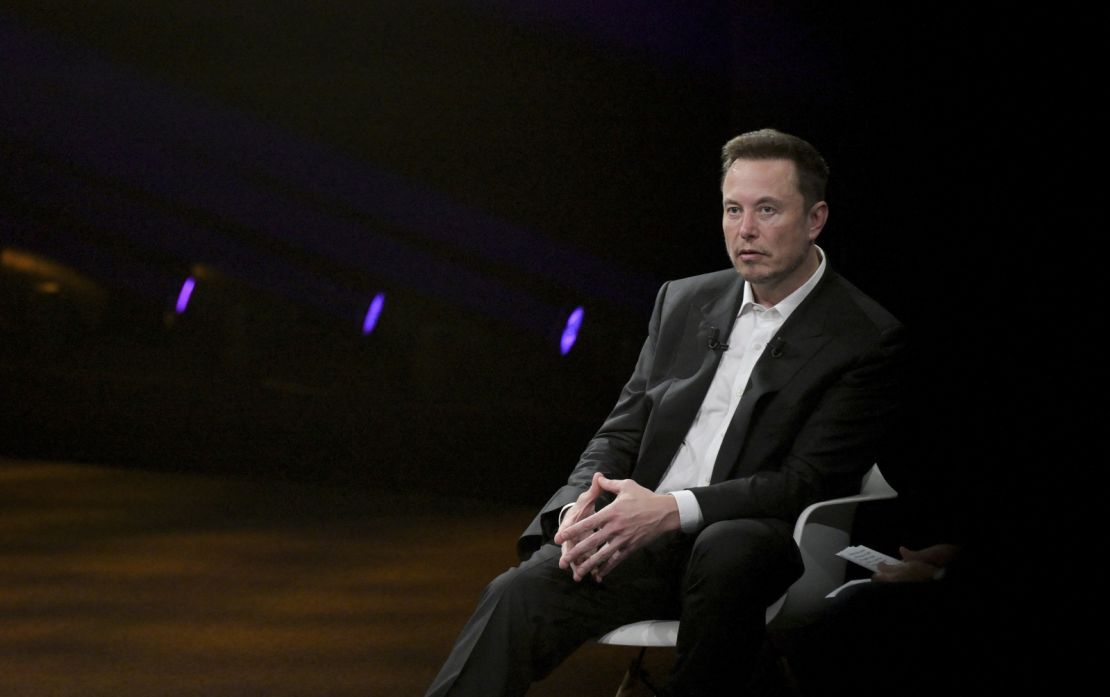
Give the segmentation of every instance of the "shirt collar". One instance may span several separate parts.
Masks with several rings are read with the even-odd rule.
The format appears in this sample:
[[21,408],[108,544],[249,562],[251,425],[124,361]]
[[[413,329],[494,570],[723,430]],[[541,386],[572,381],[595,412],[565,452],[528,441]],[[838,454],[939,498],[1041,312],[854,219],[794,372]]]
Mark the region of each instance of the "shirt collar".
[[[785,321],[810,293],[822,277],[827,265],[827,256],[821,248],[815,245],[820,259],[819,266],[807,281],[785,298],[775,305],[772,309],[777,310]],[[754,295],[750,284],[745,280],[743,291],[743,299],[738,316],[757,305],[754,299]]]

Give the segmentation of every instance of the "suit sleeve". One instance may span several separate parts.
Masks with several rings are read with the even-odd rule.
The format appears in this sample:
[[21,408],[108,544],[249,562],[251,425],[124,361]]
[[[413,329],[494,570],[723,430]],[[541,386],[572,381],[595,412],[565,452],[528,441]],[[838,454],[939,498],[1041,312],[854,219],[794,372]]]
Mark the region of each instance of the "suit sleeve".
[[[699,502],[706,525],[722,520],[771,517],[792,521],[809,503],[857,492],[861,475],[885,452],[900,422],[900,394],[904,381],[905,336],[901,324],[878,331],[869,348],[857,353],[858,357],[828,376],[813,378],[807,392],[775,396],[782,413],[788,413],[792,405],[784,402],[810,400],[814,406],[799,411],[796,421],[775,423],[773,404],[763,412],[766,418],[752,426],[753,449],[766,448],[752,473],[691,490]],[[771,428],[788,432],[781,446],[767,446],[781,439],[764,437]]]
[[524,560],[544,543],[551,541],[558,528],[558,514],[566,504],[574,502],[580,494],[587,490],[595,472],[603,472],[608,478],[628,478],[638,457],[642,437],[651,412],[651,403],[646,397],[646,390],[654,368],[656,348],[665,299],[669,282],[660,287],[649,324],[648,332],[632,375],[623,388],[616,404],[598,431],[588,444],[565,484],[550,498],[519,539],[517,546],[518,555]]

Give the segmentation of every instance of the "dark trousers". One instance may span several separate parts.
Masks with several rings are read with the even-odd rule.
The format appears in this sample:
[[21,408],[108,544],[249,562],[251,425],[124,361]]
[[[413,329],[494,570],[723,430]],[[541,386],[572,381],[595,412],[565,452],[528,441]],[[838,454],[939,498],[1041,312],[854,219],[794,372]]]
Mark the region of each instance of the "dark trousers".
[[532,682],[547,675],[580,645],[622,624],[645,619],[681,619],[676,663],[668,682],[668,693],[678,696],[737,694],[751,671],[764,638],[764,612],[802,572],[802,562],[791,536],[791,524],[775,519],[744,519],[714,523],[694,536],[678,534],[662,538],[627,559],[599,584],[587,579],[577,584],[568,572],[558,568],[559,548],[546,544],[529,559],[498,577],[487,587],[441,671],[427,692],[427,697],[487,697],[524,695]]

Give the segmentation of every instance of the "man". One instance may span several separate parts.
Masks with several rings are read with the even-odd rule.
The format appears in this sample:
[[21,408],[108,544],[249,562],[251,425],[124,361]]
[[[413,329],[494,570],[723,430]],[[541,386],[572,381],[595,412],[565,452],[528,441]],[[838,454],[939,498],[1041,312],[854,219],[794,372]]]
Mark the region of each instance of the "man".
[[829,169],[810,143],[778,131],[762,130],[735,137],[724,147],[722,188],[724,238],[733,269],[666,283],[659,292],[639,360],[614,409],[586,449],[568,481],[543,508],[517,544],[523,562],[491,582],[428,695],[522,695],[582,643],[624,623],[650,618],[680,618],[676,663],[665,689],[670,695],[736,694],[747,678],[764,637],[764,611],[801,573],[800,555],[791,537],[793,519],[810,502],[851,492],[877,456],[888,422],[895,411],[903,328],[889,313],[831,270],[815,242],[829,217],[824,191]]

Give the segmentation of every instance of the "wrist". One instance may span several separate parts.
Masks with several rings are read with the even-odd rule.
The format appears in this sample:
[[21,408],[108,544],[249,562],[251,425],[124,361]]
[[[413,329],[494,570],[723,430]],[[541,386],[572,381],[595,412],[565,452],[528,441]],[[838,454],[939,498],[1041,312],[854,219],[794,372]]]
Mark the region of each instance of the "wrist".
[[679,530],[687,534],[696,534],[701,528],[703,524],[702,512],[695,495],[689,490],[676,490],[665,495],[674,499],[677,507]]
[[677,531],[682,528],[682,518],[679,503],[676,497],[669,493],[660,496],[662,512],[661,524],[665,532]]

